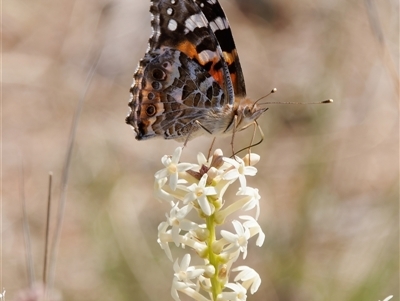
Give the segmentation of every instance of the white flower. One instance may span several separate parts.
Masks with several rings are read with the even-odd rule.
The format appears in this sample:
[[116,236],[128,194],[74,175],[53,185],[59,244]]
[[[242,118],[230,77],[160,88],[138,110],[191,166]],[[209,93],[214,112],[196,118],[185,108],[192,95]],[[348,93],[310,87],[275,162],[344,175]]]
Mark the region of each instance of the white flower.
[[232,292],[222,292],[222,293],[218,295],[218,301],[245,301],[247,298],[247,292],[246,290],[241,284],[237,283],[228,283],[224,286],[232,290],[234,291]]
[[260,201],[261,197],[258,192],[260,190],[249,187],[240,187],[238,192],[237,195],[245,195],[249,197],[249,199],[247,203],[241,208],[246,211],[253,209],[255,206],[256,208],[256,219],[258,219],[260,212],[259,199]]
[[247,248],[248,240],[250,237],[250,232],[248,228],[243,227],[243,226],[239,221],[235,220],[231,222],[235,228],[236,234],[223,230],[221,230],[221,235],[226,241],[230,243],[230,246],[225,250],[224,251],[230,253],[228,252],[233,252],[239,249],[243,254],[243,259],[245,259],[247,255]]
[[158,229],[158,237],[157,241],[162,249],[163,249],[167,256],[172,262],[173,260],[170,248],[168,243],[169,243],[171,236],[171,230],[168,230],[169,226],[170,225],[166,222],[163,222],[159,224]]
[[3,287],[3,291],[0,295],[0,300],[4,300],[3,299],[5,300],[5,294],[6,292],[4,288]]
[[189,232],[185,235],[191,238],[195,239],[198,241],[204,242],[205,241],[208,239],[210,234],[208,229],[207,228],[206,224],[197,224],[197,226],[196,228],[189,231],[187,231]]
[[251,291],[250,289],[251,294],[254,294],[258,289],[261,283],[261,279],[258,273],[253,269],[249,267],[245,266],[240,266],[233,269],[232,270],[233,272],[240,271],[240,272],[234,279],[235,282],[240,281],[242,281],[242,286],[246,288],[247,290],[251,285]]
[[203,153],[199,152],[197,156],[197,159],[199,167],[200,167],[207,164],[207,159]]
[[174,300],[176,301],[180,301],[181,299],[179,298],[178,291],[179,291],[185,294],[190,297],[194,300],[199,301],[213,301],[209,299],[200,294],[199,292],[181,282],[177,281],[174,277],[174,281],[171,290],[171,294]]
[[171,290],[171,294],[174,300],[180,300],[179,296],[177,292],[180,291],[193,293],[193,290],[188,290],[188,288],[197,288],[196,284],[192,282],[192,279],[196,279],[204,273],[205,269],[203,268],[196,268],[192,266],[189,266],[191,258],[190,254],[185,254],[181,261],[180,266],[177,259],[173,266],[174,272],[174,277]]
[[178,203],[173,206],[170,212],[170,216],[166,215],[168,224],[171,226],[171,231],[172,239],[176,246],[179,246],[180,242],[180,237],[179,235],[181,230],[189,231],[197,228],[197,224],[187,219],[185,219],[186,215],[191,211],[193,207],[192,204],[187,205],[181,208],[178,208]]
[[175,278],[173,278],[173,282],[171,288],[171,295],[175,301],[180,301],[181,299],[179,298],[178,291],[181,291],[187,289],[188,287],[189,286],[184,283],[180,282]]
[[185,203],[193,201],[197,199],[200,206],[202,210],[207,216],[211,215],[213,210],[212,210],[209,202],[207,198],[207,196],[217,195],[217,191],[216,188],[211,186],[207,187],[206,186],[208,175],[204,174],[200,180],[198,184],[195,183],[186,188],[189,192],[185,197],[183,201]]
[[179,163],[180,158],[182,151],[182,147],[178,147],[174,152],[172,157],[166,155],[162,157],[161,161],[166,168],[159,171],[155,174],[155,178],[158,180],[165,178],[169,176],[169,184],[172,190],[175,190],[178,183],[178,176],[179,172],[182,172],[191,169],[193,166],[193,164],[187,163]]
[[170,203],[174,200],[173,196],[164,190],[162,189],[168,180],[166,177],[165,178],[157,179],[156,180],[154,184],[154,192],[155,196],[157,199],[166,201]]
[[197,269],[193,266],[189,266],[191,259],[191,258],[190,254],[185,254],[181,261],[181,263],[179,266],[178,259],[175,262],[173,266],[174,272],[174,276],[177,280],[186,284],[191,287],[196,286],[191,280],[196,278],[204,273],[205,269],[201,268]]
[[246,154],[243,160],[247,166],[253,166],[259,162],[260,161],[260,157],[259,155],[254,153],[249,153],[251,154]]
[[250,237],[252,237],[257,234],[258,234],[258,239],[257,237],[256,245],[260,247],[263,245],[265,239],[265,235],[257,221],[252,217],[250,216],[238,216],[242,219],[247,221],[243,223],[243,225],[244,227],[249,229],[250,233]]
[[239,178],[240,183],[242,188],[246,188],[246,175],[250,176],[254,176],[257,172],[256,168],[252,166],[246,166],[244,161],[238,157],[236,156],[235,155],[235,159],[228,158],[224,158],[223,160],[231,165],[235,168],[228,171],[223,175],[223,179],[226,180],[235,180]]
[[185,236],[180,236],[180,239],[181,247],[184,248],[187,246],[191,248],[196,251],[197,255],[198,253],[200,257],[202,253],[204,255],[207,250],[207,245],[203,242],[198,241],[195,237],[192,236],[192,232],[189,232],[184,235]]
[[203,242],[198,241],[194,236],[193,238],[190,231],[184,235],[177,235],[173,240],[171,228],[169,230],[169,222],[162,222],[158,227],[158,237],[157,241],[162,249],[164,250],[168,258],[173,262],[173,259],[169,245],[170,242],[178,242],[178,247],[180,244],[183,249],[187,246],[196,251],[198,255],[204,254],[207,250],[207,245]]

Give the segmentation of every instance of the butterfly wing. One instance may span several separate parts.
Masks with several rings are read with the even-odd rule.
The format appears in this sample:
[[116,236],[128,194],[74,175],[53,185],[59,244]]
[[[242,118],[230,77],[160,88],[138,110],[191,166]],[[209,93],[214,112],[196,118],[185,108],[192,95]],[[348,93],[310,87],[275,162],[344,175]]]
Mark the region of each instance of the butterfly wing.
[[227,106],[222,105],[224,98],[222,89],[208,72],[182,52],[174,49],[169,48],[154,57],[148,53],[141,62],[135,75],[134,84],[131,90],[134,99],[130,102],[131,112],[126,121],[133,126],[137,134],[136,139],[141,140],[159,136],[168,139],[175,139],[179,141],[185,141],[189,135],[193,138],[202,133],[199,123],[205,128],[210,129],[210,133],[221,132],[228,126],[224,124]]
[[230,73],[219,43],[206,17],[197,4],[191,0],[153,0],[151,7],[153,33],[149,41],[149,48],[144,57],[139,63],[131,90],[130,113],[126,120],[136,131],[138,140],[146,139],[157,136],[162,136],[167,139],[177,139],[184,140],[188,134],[192,139],[201,127],[214,134],[221,132],[227,128],[233,119],[233,111],[234,93]]
[[241,66],[231,30],[228,21],[222,8],[218,1],[200,0],[195,0],[195,2],[200,8],[204,15],[207,19],[212,30],[222,50],[224,58],[229,70],[232,84],[234,89],[235,97],[246,97],[246,91],[244,78]]
[[153,17],[152,21],[153,33],[149,41],[150,51],[159,51],[167,47],[179,50],[207,70],[225,92],[229,102],[232,104],[234,100],[234,94],[231,81],[230,74],[217,38],[211,28],[207,18],[196,3],[192,0],[154,0],[150,9],[150,11]]

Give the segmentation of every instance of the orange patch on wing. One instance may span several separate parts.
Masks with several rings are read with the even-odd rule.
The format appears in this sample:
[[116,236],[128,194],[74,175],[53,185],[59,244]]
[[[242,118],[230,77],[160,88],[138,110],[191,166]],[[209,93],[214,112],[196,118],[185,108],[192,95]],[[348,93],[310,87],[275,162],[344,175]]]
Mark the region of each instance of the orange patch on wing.
[[198,54],[196,50],[196,46],[188,41],[184,41],[177,46],[177,50],[181,51],[182,52],[188,56],[188,57],[192,58],[197,57]]
[[237,51],[234,51],[230,53],[226,52],[223,52],[223,55],[225,60],[228,65],[228,66],[234,63],[237,57],[236,52]]
[[211,70],[209,72],[210,74],[216,81],[220,86],[221,87],[225,86],[224,85],[224,76],[223,71],[222,69],[218,70],[214,70],[212,67]]
[[[203,62],[199,56],[198,52],[197,54],[196,46],[188,41],[183,41],[183,42],[179,44],[176,48],[178,50],[182,52],[192,59],[196,58],[199,63],[204,65],[209,62]],[[212,64],[209,73],[216,81],[222,88],[224,85],[224,76],[223,71],[222,69],[216,70],[214,69],[215,63],[216,65],[219,61],[218,57],[212,60]],[[233,63],[235,59],[235,54],[224,52],[224,56],[229,65]],[[229,60],[227,60],[227,55],[229,58]],[[231,77],[232,79],[232,74]]]

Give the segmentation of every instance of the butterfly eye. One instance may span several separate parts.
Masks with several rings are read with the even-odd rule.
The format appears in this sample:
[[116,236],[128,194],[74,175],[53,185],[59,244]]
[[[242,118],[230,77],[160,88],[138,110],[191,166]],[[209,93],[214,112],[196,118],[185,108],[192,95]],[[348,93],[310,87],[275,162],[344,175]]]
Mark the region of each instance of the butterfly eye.
[[149,99],[150,101],[154,99],[155,97],[154,93],[150,92],[147,94],[148,101]]
[[159,69],[154,69],[152,73],[154,79],[157,80],[165,80],[166,76],[165,72],[163,70]]
[[252,115],[251,112],[251,108],[247,106],[244,108],[243,115],[247,117],[248,117]]
[[156,113],[156,107],[154,105],[150,105],[148,106],[147,106],[146,110],[146,114],[150,117],[154,116]]

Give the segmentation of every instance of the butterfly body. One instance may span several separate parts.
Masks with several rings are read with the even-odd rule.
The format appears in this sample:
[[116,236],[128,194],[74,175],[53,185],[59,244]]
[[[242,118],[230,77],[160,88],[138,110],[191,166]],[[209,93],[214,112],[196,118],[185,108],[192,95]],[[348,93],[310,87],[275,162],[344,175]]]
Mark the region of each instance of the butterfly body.
[[150,38],[148,51],[140,62],[134,76],[129,105],[131,110],[125,121],[135,129],[137,141],[157,137],[185,141],[206,133],[215,136],[232,132],[235,127],[237,131],[257,119],[265,110],[259,107],[246,98],[244,79],[229,24],[221,7],[216,0],[154,0],[151,7],[153,33]]

